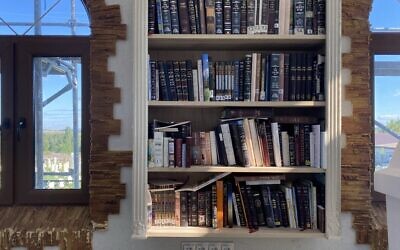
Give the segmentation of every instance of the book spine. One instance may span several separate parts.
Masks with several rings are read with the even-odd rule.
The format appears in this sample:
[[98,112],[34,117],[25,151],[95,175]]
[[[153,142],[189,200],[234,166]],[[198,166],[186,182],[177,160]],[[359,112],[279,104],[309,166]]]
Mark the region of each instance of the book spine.
[[245,58],[244,71],[244,86],[243,95],[244,101],[250,101],[251,99],[251,88],[252,70],[252,56],[251,54],[247,54]]
[[202,0],[194,0],[195,14],[195,22],[197,34],[201,34],[201,27],[200,10],[200,1]]
[[154,166],[157,167],[163,167],[163,142],[164,144],[163,136],[163,132],[159,132],[157,131],[155,132],[154,133],[154,138],[153,142],[154,144]]
[[238,165],[243,166],[245,166],[243,156],[241,144],[241,140],[238,127],[236,123],[230,123],[229,126],[230,131],[231,135],[234,152],[235,159]]
[[286,200],[285,195],[282,191],[278,190],[277,192],[279,200],[279,203],[281,212],[282,226],[284,227],[289,227],[288,208]]
[[296,56],[296,93],[296,101],[300,101],[301,99],[302,91],[302,87],[301,83],[302,79],[302,53],[297,53]]
[[205,227],[206,225],[206,195],[204,191],[198,191],[198,226],[201,227]]
[[175,226],[180,227],[181,225],[181,207],[180,209],[181,204],[180,197],[181,193],[179,192],[175,192]]
[[254,154],[256,166],[263,166],[262,154],[261,154],[258,137],[255,121],[254,119],[249,119],[249,125],[251,137],[252,146]]
[[244,99],[243,95],[244,93],[244,75],[245,67],[244,62],[242,59],[239,63],[239,74],[238,95],[238,101],[243,101]]
[[278,167],[282,167],[281,156],[280,147],[279,132],[279,128],[278,123],[271,123],[272,139],[273,143],[273,147],[275,164]]
[[268,26],[269,14],[268,7],[269,5],[268,0],[261,0],[262,5],[261,10],[261,22],[260,24],[265,27],[266,27],[266,33],[268,33]]
[[191,222],[191,226],[198,226],[198,192],[191,192],[191,219],[190,217]]
[[[217,228],[218,226],[218,220],[217,216],[218,216],[217,191],[217,184],[211,186],[211,203],[212,221],[212,226],[213,228]],[[218,184],[218,181],[217,182]]]
[[270,58],[271,78],[270,98],[271,101],[279,101],[280,79],[280,54],[271,54]]
[[232,32],[232,11],[231,0],[223,0],[224,8],[223,16],[224,20],[224,34],[231,34]]
[[167,78],[167,83],[168,89],[167,89],[170,102],[171,101],[177,101],[177,95],[175,82],[173,66],[173,62],[171,61],[167,61],[166,64],[166,73],[168,77]]
[[279,227],[280,226],[282,225],[281,215],[280,208],[279,199],[277,195],[277,192],[274,190],[275,191],[271,191],[271,200],[272,208],[274,216],[275,222],[275,226]]
[[176,138],[175,140],[174,138],[175,144],[174,152],[175,158],[175,166],[181,168],[182,166],[182,143],[183,143],[181,138]]
[[172,34],[179,34],[180,32],[180,28],[178,12],[178,5],[177,0],[169,0],[170,2],[170,10],[171,26]]
[[326,14],[326,0],[318,0],[317,11],[317,33],[320,34],[325,34],[326,32],[326,26],[325,22]]
[[170,100],[169,99],[167,82],[166,77],[165,70],[165,66],[164,62],[160,61],[158,61],[158,65],[159,75],[160,88],[161,92],[160,99],[166,101]]
[[212,227],[212,223],[213,217],[212,219],[213,214],[212,209],[212,190],[209,189],[205,191],[205,216],[206,214],[205,221],[205,226],[208,227]]
[[303,125],[304,133],[304,165],[306,166],[310,166],[310,134],[311,128],[310,130],[310,125],[306,124]]
[[192,194],[195,192],[187,192],[187,208],[188,214],[187,212],[188,216],[188,226],[192,226]]
[[251,221],[253,228],[257,230],[258,229],[257,214],[255,204],[255,202],[253,198],[253,193],[251,187],[252,186],[245,185],[245,190],[247,198],[249,211],[250,211],[249,215],[250,215],[248,220]]
[[270,54],[265,54],[265,63],[264,72],[265,70],[264,79],[264,84],[265,96],[264,100],[266,101],[270,101],[271,94],[271,69],[270,64],[271,66],[270,57],[271,57]]
[[233,226],[233,215],[234,211],[233,206],[233,198],[234,200],[233,193],[233,189],[232,184],[231,182],[227,182],[227,201],[226,199],[227,205],[227,226],[230,228],[234,227]]
[[157,90],[156,81],[157,77],[156,70],[156,62],[154,60],[150,60],[150,72],[151,92],[151,100],[157,100]]
[[273,34],[278,34],[279,32],[279,18],[280,8],[279,10],[280,4],[278,3],[282,0],[275,0],[274,10],[273,19],[274,17],[273,28]]
[[224,216],[223,212],[224,202],[224,193],[223,188],[224,190],[224,185],[223,181],[217,180],[219,181],[216,181],[216,223],[216,228],[220,228],[219,229],[223,228],[223,220]]
[[211,151],[211,155],[212,165],[216,165],[218,164],[217,151],[217,144],[215,131],[210,131],[210,139]]
[[290,90],[289,99],[291,101],[296,101],[296,83],[297,77],[296,72],[297,74],[296,58],[297,58],[295,54],[291,53],[290,56],[290,78],[290,83],[289,92]]
[[[234,193],[235,200],[237,205],[237,213],[239,218],[237,224],[238,222],[239,226],[245,227],[247,225],[246,220],[243,204],[241,197],[240,192],[238,189],[237,192]],[[236,211],[235,212],[236,214]]]
[[205,0],[199,0],[200,24],[200,28],[201,34],[206,34],[207,32],[206,17]]
[[168,141],[168,167],[173,167],[171,168],[175,167],[175,149],[174,140],[173,138],[169,138]]
[[304,26],[305,18],[305,0],[294,0],[294,9],[295,7],[294,16],[294,24],[295,22],[294,30],[294,34],[304,34],[305,24]]
[[239,83],[240,61],[236,60],[233,62],[234,74],[233,89],[232,100],[235,101],[239,101]]
[[154,154],[154,139],[148,139],[148,168],[152,168],[155,167]]
[[241,16],[241,0],[232,0],[232,34],[240,34]]
[[233,147],[231,138],[231,134],[229,129],[229,125],[227,124],[222,124],[220,125],[223,136],[224,143],[228,164],[229,165],[231,166],[236,164]]
[[240,34],[247,34],[247,1],[243,0],[241,1],[240,2]]
[[179,8],[179,15],[180,29],[180,33],[183,34],[190,34],[191,32],[189,21],[189,15],[187,1],[185,0],[178,0]]
[[216,84],[215,75],[216,75],[215,71],[215,67],[213,62],[211,61],[209,61],[209,81],[210,97],[210,101],[215,101],[216,99]]
[[301,70],[301,99],[302,101],[306,100],[306,96],[307,76],[307,55],[306,53],[302,53]]
[[148,3],[148,34],[154,34],[155,32],[156,14],[156,0],[149,0]]
[[203,64],[201,59],[198,59],[197,62],[198,81],[198,89],[199,101],[204,101],[204,93],[203,88],[204,90],[203,83]]
[[188,225],[188,201],[187,192],[180,192],[180,226],[183,227],[187,227]]
[[289,136],[289,154],[290,166],[295,166],[296,164],[296,156],[295,152],[296,152],[295,144],[295,140],[294,136]]
[[208,159],[207,151],[206,132],[199,132],[200,138],[200,142],[201,160],[201,165],[209,165],[210,159]]
[[179,63],[178,61],[173,61],[173,65],[174,79],[176,88],[177,98],[178,101],[183,101],[183,88],[181,80],[181,74],[180,70]]
[[207,34],[215,34],[216,31],[215,30],[216,26],[215,21],[215,0],[205,0],[206,14],[206,20],[207,28],[206,30]]
[[285,101],[289,101],[289,95],[290,79],[291,81],[290,74],[290,61],[289,54],[285,54],[284,57],[284,81],[283,100]]
[[328,148],[327,141],[327,133],[328,132],[324,131],[322,132],[321,133],[320,138],[321,150],[320,148],[321,160],[321,168],[327,169],[328,164],[327,157],[327,146]]
[[279,101],[283,101],[284,99],[284,85],[285,81],[284,76],[284,54],[282,53],[280,54],[279,63]]
[[282,151],[283,165],[286,166],[290,166],[289,146],[289,137],[287,132],[286,131],[282,131],[281,133],[282,143]]
[[223,4],[223,0],[215,0],[215,16],[216,34],[223,34],[224,32],[224,27],[223,8],[224,10]]
[[169,0],[161,0],[162,15],[163,25],[163,33],[166,34],[170,34],[172,33],[171,22]]
[[228,165],[228,162],[225,148],[223,136],[220,125],[219,127],[218,125],[216,129],[216,133],[218,152],[218,160],[219,164],[224,165]]
[[208,54],[202,54],[202,67],[203,81],[203,85],[204,101],[210,101],[210,97],[211,97],[210,93],[209,76],[210,71],[209,70],[209,59]]
[[[199,81],[198,71],[197,69],[193,69],[192,72],[193,88],[193,100],[191,101],[199,101],[199,85],[198,81]],[[189,82],[189,77],[188,80]]]
[[305,34],[309,35],[313,35],[314,33],[314,11],[314,0],[305,0]]
[[272,206],[270,189],[269,186],[265,185],[261,185],[260,187],[263,203],[265,217],[266,225],[271,228],[275,227],[275,220]]
[[312,125],[312,130],[314,137],[314,164],[316,168],[320,168],[321,167],[320,162],[321,164],[320,155],[321,157],[320,150],[321,146],[320,135],[320,125]]
[[249,34],[253,34],[255,33],[256,17],[255,0],[247,0],[247,33]]
[[192,62],[189,60],[186,61],[181,61],[180,64],[180,71],[182,90],[182,95],[184,101],[194,101],[193,86],[192,66]]
[[164,34],[163,15],[162,9],[162,5],[161,0],[156,0],[156,7],[157,23],[157,30],[159,34]]
[[188,6],[189,20],[190,30],[191,34],[197,34],[196,19],[196,13],[195,4],[195,0],[188,0]]
[[317,60],[316,79],[316,100],[319,101],[323,101],[325,98],[325,90],[324,92],[325,86],[324,78],[325,76],[324,70],[325,62],[325,57],[322,55],[318,55]]
[[257,53],[252,53],[252,58],[251,75],[251,80],[250,97],[250,101],[256,101],[255,97],[256,97],[257,73]]
[[256,217],[258,226],[265,226],[266,224],[265,217],[263,209],[262,196],[259,190],[252,188],[252,191],[255,209],[256,213]]

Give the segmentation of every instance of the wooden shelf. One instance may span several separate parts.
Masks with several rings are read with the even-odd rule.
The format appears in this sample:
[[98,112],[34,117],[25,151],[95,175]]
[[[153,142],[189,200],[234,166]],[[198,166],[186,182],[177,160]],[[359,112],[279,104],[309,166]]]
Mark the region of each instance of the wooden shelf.
[[195,237],[218,238],[324,238],[325,234],[319,231],[313,230],[307,230],[301,231],[298,229],[276,228],[277,229],[260,228],[257,232],[249,233],[247,228],[228,228],[218,229],[195,227],[158,227],[152,226],[147,232],[147,237],[172,237],[176,238]]
[[243,173],[325,173],[327,170],[320,168],[315,168],[302,166],[300,167],[236,167],[214,166],[196,166],[188,168],[149,168],[147,172],[160,173],[196,173],[194,172],[203,173],[207,173],[211,172],[216,173],[222,172]]
[[193,34],[154,34],[149,36],[148,37],[148,41],[149,49],[168,50],[214,50],[218,49],[231,50],[250,50],[273,49],[315,48],[317,46],[321,46],[325,43],[326,35],[270,35],[266,34],[252,35],[239,35]]
[[245,101],[237,102],[205,102],[183,101],[149,101],[148,104],[149,107],[169,107],[169,108],[173,107],[186,108],[205,108],[228,107],[260,107],[293,108],[316,107],[325,107],[325,102],[305,101],[279,101],[273,102],[269,101],[261,102],[263,101],[257,102],[243,102]]

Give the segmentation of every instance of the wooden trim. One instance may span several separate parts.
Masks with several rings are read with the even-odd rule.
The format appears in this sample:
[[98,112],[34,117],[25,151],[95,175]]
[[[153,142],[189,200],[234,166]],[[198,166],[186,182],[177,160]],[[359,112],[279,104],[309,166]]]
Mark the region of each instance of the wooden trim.
[[392,54],[400,54],[400,33],[396,32],[373,32],[371,33],[370,50],[372,55],[377,54],[383,54],[387,55]]
[[[16,121],[22,118],[26,118],[27,128],[22,131],[20,141],[16,143],[16,158],[15,162],[16,172],[15,199],[18,204],[86,204],[88,201],[88,181],[87,174],[88,170],[89,146],[89,136],[90,132],[89,123],[89,112],[88,108],[90,83],[89,76],[90,59],[88,54],[89,50],[89,39],[73,37],[63,38],[36,37],[26,40],[20,40],[15,42],[16,57],[18,68],[16,74],[16,88],[17,104],[19,108],[14,117]],[[33,101],[33,57],[53,57],[55,56],[81,57],[82,63],[82,126],[81,149],[82,168],[81,172],[82,178],[81,185],[81,189],[75,190],[38,190],[34,188],[34,175],[35,177],[34,164],[35,160],[34,145],[35,136],[34,131],[34,111],[32,107]]]
[[14,64],[12,50],[13,52],[13,46],[10,42],[0,39],[0,54],[1,90],[1,102],[0,106],[1,110],[1,115],[0,119],[2,124],[8,120],[9,124],[9,128],[3,127],[1,131],[1,140],[0,142],[1,152],[0,191],[0,205],[10,205],[13,201],[13,194],[12,190],[13,186],[13,117],[14,108],[13,93],[13,68]]

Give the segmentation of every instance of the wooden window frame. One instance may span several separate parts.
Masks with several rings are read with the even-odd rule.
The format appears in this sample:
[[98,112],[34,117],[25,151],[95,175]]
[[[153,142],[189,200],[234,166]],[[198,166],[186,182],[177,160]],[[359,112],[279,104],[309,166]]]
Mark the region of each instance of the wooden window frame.
[[[400,55],[400,32],[371,32],[370,51],[371,56],[370,57],[371,72],[370,76],[371,88],[371,100],[372,106],[374,111],[375,107],[374,96],[375,98],[375,93],[374,89],[375,83],[374,78],[375,80],[374,68],[375,70],[374,59],[374,55]],[[372,161],[371,181],[372,201],[385,201],[385,195],[379,193],[374,190],[374,183],[375,161],[375,152],[374,148],[375,140],[375,135],[374,131],[375,123],[375,113],[376,112],[371,112],[372,124],[371,132],[372,138],[372,144],[373,148],[372,152],[373,158],[372,156],[373,163]]]
[[[31,36],[27,37],[0,37],[0,45],[3,39],[14,47],[15,52],[12,73],[14,84],[13,96],[15,97],[13,114],[9,116],[13,119],[11,126],[14,130],[9,133],[13,136],[14,148],[14,152],[11,152],[13,159],[8,163],[6,168],[8,172],[5,178],[14,184],[6,183],[8,187],[4,189],[4,194],[0,194],[0,198],[7,196],[7,203],[10,204],[10,195],[15,204],[59,205],[66,204],[87,204],[89,196],[89,177],[88,173],[89,163],[90,141],[90,115],[89,111],[90,99],[90,37],[80,37],[50,36],[42,37]],[[82,116],[81,157],[81,189],[61,190],[63,189],[51,190],[39,190],[34,188],[35,179],[34,148],[34,112],[32,106],[33,102],[33,64],[32,62],[34,57],[60,57],[58,56],[71,57],[81,57],[82,63]],[[16,121],[22,116],[26,119],[27,127],[21,135],[21,141],[17,143],[16,136]],[[6,75],[10,75],[9,68]],[[6,157],[11,157],[8,152]]]

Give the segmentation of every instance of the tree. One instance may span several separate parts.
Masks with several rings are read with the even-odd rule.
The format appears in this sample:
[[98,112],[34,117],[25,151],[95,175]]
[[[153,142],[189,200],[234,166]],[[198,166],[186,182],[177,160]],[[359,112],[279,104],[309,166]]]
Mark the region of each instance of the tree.
[[397,120],[390,120],[387,124],[386,126],[390,129],[398,134],[400,134],[400,121],[399,119]]

